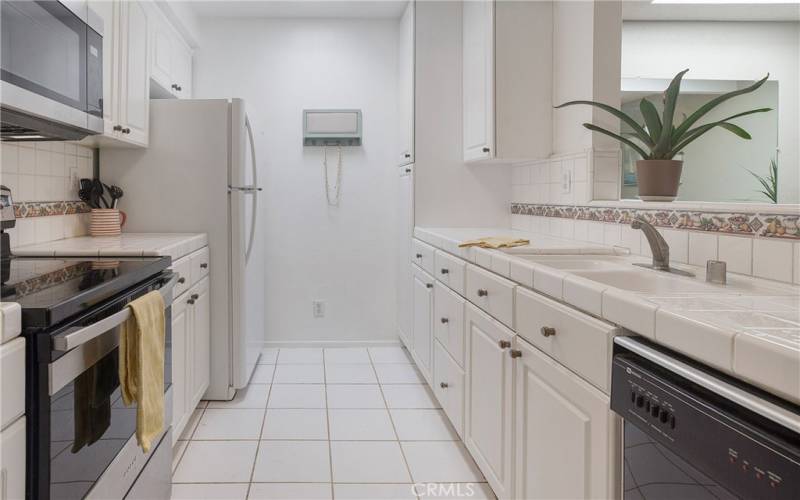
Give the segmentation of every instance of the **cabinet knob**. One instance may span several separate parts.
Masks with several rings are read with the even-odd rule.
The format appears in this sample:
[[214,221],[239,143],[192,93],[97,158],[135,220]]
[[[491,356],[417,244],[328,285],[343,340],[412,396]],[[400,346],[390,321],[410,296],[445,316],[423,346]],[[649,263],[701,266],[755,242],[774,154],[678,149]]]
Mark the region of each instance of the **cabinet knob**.
[[201,263],[200,266],[200,268],[204,268],[202,269],[208,268],[208,263]]
[[433,288],[434,285],[431,283],[426,283],[426,288]]
[[482,152],[487,153],[491,152],[489,147],[484,147],[483,149],[482,147]]
[[129,134],[131,131],[131,129],[126,127],[127,128],[124,128],[120,131],[124,134]]
[[187,281],[186,280],[184,277],[180,277],[179,279],[178,277],[177,283],[182,284],[183,284]]
[[556,329],[552,327],[547,326],[543,326],[540,330],[541,335],[545,336],[543,337],[547,337],[554,336],[556,333]]
[[177,84],[172,83],[171,88],[174,90],[178,90],[178,88]]
[[195,299],[188,299],[187,302],[188,304],[193,305],[195,303]]
[[499,347],[502,349],[510,348],[511,346],[511,342],[506,340],[500,340],[498,343]]
[[518,358],[522,357],[522,352],[519,350],[511,350],[510,349],[509,354],[512,359],[514,358]]
[[440,321],[442,324],[446,324],[449,323],[449,319],[444,317],[443,316],[440,320]]
[[405,158],[409,158],[411,157],[410,153],[405,153],[404,156]]
[[449,269],[445,268],[442,268],[440,272],[444,275],[449,274]]
[[484,289],[478,289],[477,292],[478,297],[484,297],[488,296],[488,290]]
[[180,86],[181,85],[177,86],[176,90],[178,91],[182,91],[182,87]]
[[120,125],[114,125],[113,128],[114,131],[120,131],[122,130],[122,126]]
[[445,382],[441,382],[440,385],[441,388],[444,389],[448,388],[449,386],[449,384]]
[[420,253],[416,253],[416,255],[415,255],[417,259],[420,259],[424,256]]
[[411,169],[409,168],[405,168],[405,172],[407,173],[411,173]]
[[199,294],[192,294],[190,298],[195,300],[199,298]]

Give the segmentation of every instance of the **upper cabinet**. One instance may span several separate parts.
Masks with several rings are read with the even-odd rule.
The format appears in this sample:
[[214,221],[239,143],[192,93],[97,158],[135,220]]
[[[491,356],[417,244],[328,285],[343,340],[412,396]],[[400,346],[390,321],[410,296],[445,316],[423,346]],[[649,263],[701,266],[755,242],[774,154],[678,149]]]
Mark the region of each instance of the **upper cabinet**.
[[190,98],[192,94],[192,50],[178,33],[159,9],[155,7],[153,14],[153,19],[150,37],[152,46],[151,63],[151,72],[152,84],[151,93],[153,97],[162,98],[176,97],[181,98]]
[[90,6],[103,20],[104,25],[103,44],[103,105],[104,133],[100,136],[88,136],[83,142],[93,145],[114,146],[122,145],[147,146],[148,142],[149,122],[148,13],[144,3],[136,0],[126,1],[91,0]]
[[398,164],[402,167],[414,162],[414,57],[415,5],[412,0],[407,6],[400,20],[399,31],[397,60],[398,64],[397,72],[398,98],[398,146],[396,156]]
[[463,2],[462,50],[463,54],[463,144],[465,161],[516,162],[549,157],[552,147],[552,2],[480,1]]

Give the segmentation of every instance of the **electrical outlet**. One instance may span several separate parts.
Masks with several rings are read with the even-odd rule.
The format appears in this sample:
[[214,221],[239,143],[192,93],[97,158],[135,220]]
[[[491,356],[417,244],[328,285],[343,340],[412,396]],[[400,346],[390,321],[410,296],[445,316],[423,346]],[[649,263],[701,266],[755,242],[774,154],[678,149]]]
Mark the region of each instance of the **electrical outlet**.
[[325,301],[312,301],[312,309],[314,318],[321,318],[325,316]]
[[80,188],[80,178],[78,172],[78,167],[70,167],[69,172],[69,187],[71,195],[77,196]]
[[572,170],[568,170],[562,169],[561,176],[561,190],[562,194],[568,194],[571,192],[572,176]]

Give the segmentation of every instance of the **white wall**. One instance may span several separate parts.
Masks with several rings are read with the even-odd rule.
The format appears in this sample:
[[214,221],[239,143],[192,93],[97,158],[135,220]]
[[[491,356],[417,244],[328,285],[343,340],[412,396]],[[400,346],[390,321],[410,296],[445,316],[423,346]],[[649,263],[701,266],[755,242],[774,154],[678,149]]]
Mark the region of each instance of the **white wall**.
[[[238,96],[245,99],[254,130],[264,199],[261,228],[265,233],[267,274],[267,341],[363,341],[396,339],[395,284],[393,250],[396,168],[394,164],[397,20],[216,19],[200,21],[201,48],[195,54],[195,96],[201,98]],[[363,113],[363,147],[344,148],[343,180],[340,207],[329,207],[325,201],[321,148],[302,147],[302,113],[303,108],[360,108]],[[312,317],[312,300],[326,300],[326,316],[320,320]],[[329,166],[335,167],[335,151],[329,157]]]
[[461,77],[462,55],[462,15],[460,2],[429,1],[416,3],[415,150],[415,222],[416,226],[487,227],[508,227],[511,177],[509,167],[505,165],[485,165],[465,164],[463,160],[462,135],[462,82]]
[[655,78],[671,78],[682,69],[691,68],[686,78],[709,79],[756,80],[768,73],[779,85],[779,106],[778,110],[781,184],[780,201],[797,203],[800,191],[800,91],[800,23],[794,22],[627,22],[623,24],[622,76],[626,78],[640,77]]

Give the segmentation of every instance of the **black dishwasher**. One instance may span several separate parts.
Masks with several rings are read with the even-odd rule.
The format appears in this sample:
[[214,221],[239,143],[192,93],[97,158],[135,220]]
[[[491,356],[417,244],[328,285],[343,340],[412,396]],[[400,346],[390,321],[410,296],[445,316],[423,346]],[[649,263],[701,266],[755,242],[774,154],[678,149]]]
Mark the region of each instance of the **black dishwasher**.
[[664,500],[669,499],[800,499],[800,408],[696,363],[640,338],[620,337],[615,340],[612,374],[611,408],[624,419],[624,499]]

